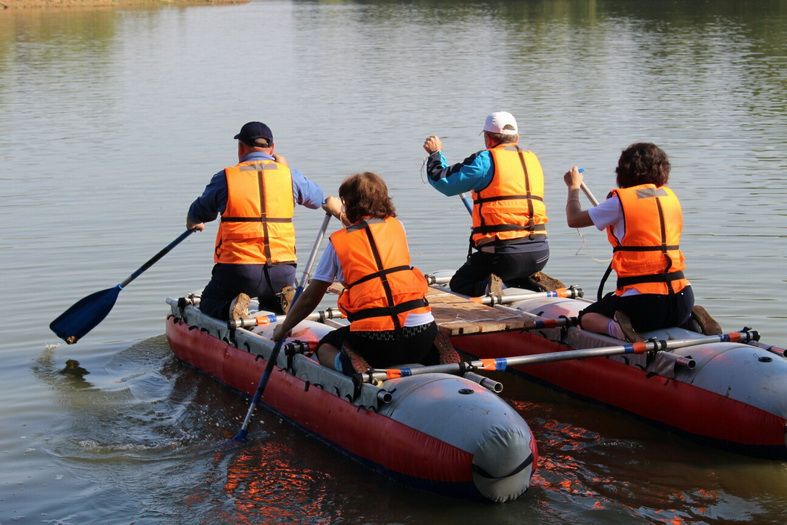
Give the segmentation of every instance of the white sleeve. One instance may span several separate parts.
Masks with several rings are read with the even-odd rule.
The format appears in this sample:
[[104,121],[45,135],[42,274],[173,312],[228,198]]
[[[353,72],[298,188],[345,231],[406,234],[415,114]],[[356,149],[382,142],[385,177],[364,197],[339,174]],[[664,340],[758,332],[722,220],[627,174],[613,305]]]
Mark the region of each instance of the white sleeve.
[[319,261],[312,277],[312,279],[330,283],[337,281],[343,281],[342,269],[335,251],[331,243],[328,244]]
[[590,217],[597,229],[602,231],[609,226],[615,224],[622,222],[623,216],[621,205],[617,195],[614,195],[598,205],[587,210]]

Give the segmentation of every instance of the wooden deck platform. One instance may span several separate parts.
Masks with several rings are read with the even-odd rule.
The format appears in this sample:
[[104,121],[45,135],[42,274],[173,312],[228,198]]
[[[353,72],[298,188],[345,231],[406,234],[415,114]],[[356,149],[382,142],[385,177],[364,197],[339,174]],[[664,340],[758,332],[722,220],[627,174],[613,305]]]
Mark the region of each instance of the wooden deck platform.
[[430,287],[427,298],[432,309],[432,313],[441,332],[450,336],[495,332],[522,329],[526,323],[526,316],[474,302],[458,296],[438,287]]

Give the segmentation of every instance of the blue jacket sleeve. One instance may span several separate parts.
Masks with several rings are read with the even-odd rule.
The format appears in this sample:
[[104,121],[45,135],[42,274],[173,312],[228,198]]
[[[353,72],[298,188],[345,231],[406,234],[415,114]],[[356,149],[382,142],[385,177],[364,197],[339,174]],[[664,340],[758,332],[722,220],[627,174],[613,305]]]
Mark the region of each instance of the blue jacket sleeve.
[[472,190],[480,190],[489,184],[494,174],[494,167],[490,153],[485,149],[468,157],[462,162],[449,166],[441,151],[431,154],[427,162],[427,172],[430,185],[445,195],[452,196]]
[[214,175],[206,187],[201,196],[196,199],[191,205],[188,212],[188,220],[194,223],[209,222],[215,220],[218,214],[223,212],[226,207],[227,197],[227,184],[224,169]]
[[296,203],[312,209],[316,209],[322,206],[325,197],[323,191],[320,186],[306,178],[300,171],[293,169],[291,171],[292,177],[294,198]]

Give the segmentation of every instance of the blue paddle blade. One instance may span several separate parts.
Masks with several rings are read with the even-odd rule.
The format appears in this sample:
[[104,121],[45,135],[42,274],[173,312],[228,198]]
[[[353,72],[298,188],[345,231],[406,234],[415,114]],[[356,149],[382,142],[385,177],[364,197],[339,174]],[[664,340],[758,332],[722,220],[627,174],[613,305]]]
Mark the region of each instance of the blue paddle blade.
[[69,344],[74,344],[103,320],[112,309],[122,288],[117,284],[115,287],[96,292],[83,298],[50,323],[50,329],[59,337]]

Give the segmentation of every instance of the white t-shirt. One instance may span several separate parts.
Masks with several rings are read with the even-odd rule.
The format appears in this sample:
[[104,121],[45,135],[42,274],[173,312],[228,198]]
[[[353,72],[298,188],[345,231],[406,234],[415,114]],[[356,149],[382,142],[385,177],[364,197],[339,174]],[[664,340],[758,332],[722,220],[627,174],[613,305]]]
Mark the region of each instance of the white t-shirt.
[[[314,272],[312,279],[330,283],[337,281],[346,284],[341,265],[337,255],[331,243],[328,244]],[[409,327],[420,326],[434,321],[434,317],[430,311],[425,313],[411,313],[407,315],[404,326]]]
[[[594,225],[601,231],[605,230],[608,226],[612,225],[614,234],[618,239],[622,239],[625,233],[625,224],[622,207],[619,199],[616,194],[596,206],[587,210],[590,217]],[[635,288],[629,288],[622,296],[639,295],[639,293]]]
[[597,229],[601,231],[605,230],[608,226],[613,225],[613,232],[618,239],[621,239],[625,233],[625,225],[623,213],[619,198],[615,195],[612,196],[599,204],[599,205],[587,210],[590,217]]

